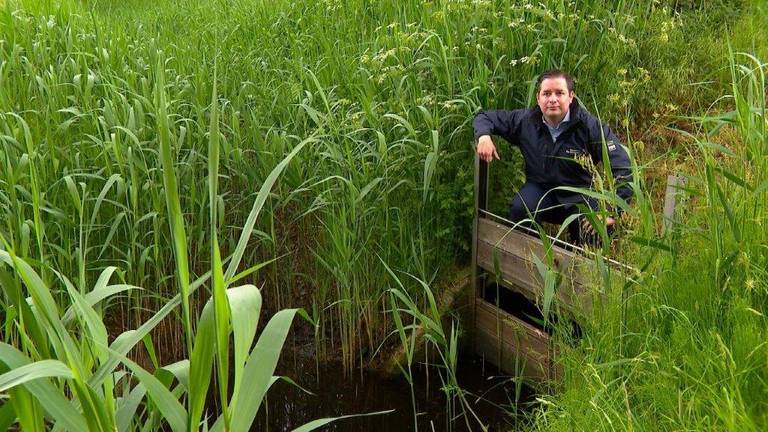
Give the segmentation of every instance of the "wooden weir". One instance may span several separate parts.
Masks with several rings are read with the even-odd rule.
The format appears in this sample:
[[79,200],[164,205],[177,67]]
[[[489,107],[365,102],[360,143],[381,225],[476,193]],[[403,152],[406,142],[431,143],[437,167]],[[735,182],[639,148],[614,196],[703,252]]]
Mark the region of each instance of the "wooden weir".
[[[557,352],[549,334],[522,317],[501,309],[486,299],[486,287],[488,282],[497,283],[500,290],[509,290],[521,295],[530,302],[540,304],[544,296],[543,282],[535,264],[534,255],[542,262],[547,262],[545,245],[535,231],[533,236],[524,232],[525,228],[516,227],[509,221],[487,211],[488,193],[488,164],[476,158],[475,175],[475,210],[472,248],[472,282],[474,305],[473,343],[476,352],[508,374],[521,377],[530,384],[541,384],[558,379],[563,373],[556,360]],[[562,277],[554,295],[553,304],[557,304],[560,317],[578,323],[579,318],[591,313],[594,299],[602,296],[587,289],[586,276],[594,263],[580,248],[551,237],[550,253],[557,271]],[[626,267],[615,261],[609,263]]]
[[[538,233],[523,227],[515,227],[512,222],[488,211],[488,164],[475,157],[475,204],[473,232],[471,273],[473,322],[473,344],[476,352],[508,374],[521,377],[530,384],[538,385],[556,380],[563,374],[557,359],[557,350],[549,334],[515,311],[507,312],[488,300],[486,289],[489,282],[497,289],[516,293],[520,303],[541,304],[544,297],[544,284],[534,261],[552,262],[561,279],[552,300],[560,319],[569,321],[577,326],[582,319],[592,313],[594,300],[602,300],[605,296],[587,285],[589,275],[594,269],[593,253],[552,237],[547,237],[551,246],[545,246]],[[668,234],[677,222],[678,203],[685,189],[687,177],[680,175],[669,175],[664,201],[662,234]],[[605,258],[604,262],[625,277],[638,270],[614,260]],[[497,291],[495,299],[501,297]],[[547,250],[551,259],[547,260]]]

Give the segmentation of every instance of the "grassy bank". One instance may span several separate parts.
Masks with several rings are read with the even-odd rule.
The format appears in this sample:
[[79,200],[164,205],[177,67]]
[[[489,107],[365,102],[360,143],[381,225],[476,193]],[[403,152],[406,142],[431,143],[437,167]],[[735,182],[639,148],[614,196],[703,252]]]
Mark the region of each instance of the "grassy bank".
[[590,330],[577,346],[563,347],[569,353],[562,358],[568,374],[560,395],[545,399],[544,409],[536,416],[535,427],[542,430],[763,430],[768,422],[768,347],[766,343],[768,294],[765,222],[766,214],[766,164],[765,75],[768,67],[757,58],[739,53],[733,55],[731,93],[719,103],[715,112],[697,119],[703,130],[694,138],[695,160],[691,160],[684,212],[675,228],[656,245],[652,258],[647,251],[640,260],[649,265],[637,284],[608,305],[590,325]]
[[[742,163],[759,122],[720,128],[718,137],[736,154],[723,160],[691,117],[754,103],[759,87],[739,99],[717,99],[732,92],[728,40],[735,51],[764,52],[765,5],[715,2],[513,2],[509,1],[383,2],[326,0],[317,2],[203,1],[159,2],[24,2],[6,5],[0,18],[0,134],[0,231],[9,257],[2,277],[3,342],[21,349],[31,360],[44,360],[60,348],[43,342],[42,330],[27,326],[20,305],[31,289],[13,265],[14,258],[27,263],[62,311],[101,284],[106,270],[117,284],[143,288],[120,290],[86,320],[104,322],[111,335],[140,326],[179,294],[203,287],[147,337],[140,357],[154,367],[193,356],[195,326],[209,297],[218,298],[217,323],[230,320],[222,293],[228,284],[260,286],[267,310],[306,306],[320,353],[340,354],[347,368],[365,365],[393,327],[386,290],[393,284],[387,267],[429,283],[446,276],[441,270],[467,258],[472,199],[472,114],[481,108],[531,105],[534,77],[543,69],[557,66],[576,75],[578,94],[587,107],[609,121],[634,151],[653,203],[660,177],[680,169],[698,177],[690,218],[662,252],[629,245],[633,258],[652,260],[650,275],[627,306],[630,320],[620,336],[607,331],[564,359],[570,371],[594,364],[599,374],[569,374],[569,389],[538,420],[547,427],[601,423],[634,427],[673,406],[672,391],[659,407],[649,402],[653,380],[634,387],[618,377],[632,371],[677,383],[683,401],[703,381],[694,403],[675,405],[702,425],[717,428],[713,396],[723,376],[674,375],[687,356],[702,361],[705,372],[713,369],[721,345],[733,352],[732,333],[748,335],[755,321],[763,327],[764,297],[720,297],[723,282],[765,284],[762,274],[746,272],[763,264],[757,226],[762,206],[746,214],[747,206],[762,202],[760,171]],[[521,159],[506,147],[494,173],[495,191],[509,192],[522,181]],[[765,388],[751,383],[740,393],[725,393],[735,401],[731,412],[760,425],[759,406],[742,401],[759,397]],[[615,410],[603,416],[598,408],[569,424],[558,417],[586,398],[598,406],[603,395]],[[656,226],[647,206],[626,221],[627,232],[654,239]],[[422,286],[404,277],[402,291],[423,304]],[[639,400],[636,421],[617,416],[636,406],[615,396],[623,394]],[[735,382],[760,382],[752,365]],[[217,373],[227,375],[226,361],[219,352]],[[675,341],[656,346],[640,343],[645,338]],[[723,312],[745,314],[720,324]],[[594,328],[623,328],[610,319]],[[695,303],[703,286],[712,298]],[[761,354],[738,353],[747,364]],[[691,257],[690,250],[711,251],[711,255]],[[219,348],[226,346],[224,333],[215,335]],[[731,250],[750,250],[747,260]],[[678,283],[691,288],[661,289]],[[507,199],[496,193],[495,207]],[[66,378],[58,388],[72,388]]]

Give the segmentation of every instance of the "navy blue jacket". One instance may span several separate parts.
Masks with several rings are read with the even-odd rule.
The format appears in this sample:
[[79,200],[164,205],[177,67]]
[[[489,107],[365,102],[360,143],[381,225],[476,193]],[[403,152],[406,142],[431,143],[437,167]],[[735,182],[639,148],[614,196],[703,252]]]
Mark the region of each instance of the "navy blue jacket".
[[[628,202],[633,191],[625,184],[631,181],[632,177],[629,155],[618,139],[609,128],[592,115],[574,99],[570,107],[570,121],[554,143],[548,128],[544,123],[541,110],[537,106],[529,109],[483,111],[476,114],[473,123],[475,139],[483,135],[496,135],[519,147],[524,158],[526,178],[528,182],[538,183],[549,187],[570,186],[588,188],[592,187],[592,175],[574,159],[589,156],[597,166],[602,160],[602,145],[604,136],[611,169],[617,185],[617,194]],[[554,191],[555,197],[562,204],[583,202],[584,196],[564,191]]]

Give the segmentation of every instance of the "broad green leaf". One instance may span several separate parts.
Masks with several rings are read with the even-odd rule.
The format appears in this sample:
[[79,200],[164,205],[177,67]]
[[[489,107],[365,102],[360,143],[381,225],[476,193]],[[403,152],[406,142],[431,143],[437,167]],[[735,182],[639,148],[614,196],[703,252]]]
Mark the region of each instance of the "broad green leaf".
[[113,352],[120,360],[124,364],[128,367],[144,386],[159,411],[166,420],[171,428],[175,432],[184,432],[187,428],[187,414],[180,402],[174,396],[159,380],[136,363],[126,357]]
[[[230,285],[257,271],[266,266],[288,255],[288,253],[282,255],[263,262],[261,262],[237,274],[230,279],[226,281],[227,285]],[[268,237],[266,233],[264,237]]]
[[77,185],[76,185],[72,176],[68,175],[64,177],[64,179],[67,190],[70,196],[71,200],[78,212],[78,213],[82,211],[82,204],[80,196],[78,190]]
[[247,361],[243,376],[243,382],[248,384],[241,388],[239,393],[233,394],[232,405],[237,407],[238,415],[233,417],[231,426],[233,432],[245,432],[249,430],[270,385],[287,335],[294,317],[298,311],[297,309],[287,309],[278,312],[272,317],[265,327]]
[[391,413],[395,411],[394,409],[391,410],[381,411],[363,414],[349,415],[342,416],[333,418],[327,418],[314,420],[293,430],[293,432],[308,432],[329,424],[336,421],[344,419],[360,417],[377,415],[381,415]]
[[72,379],[72,371],[63,363],[57,360],[41,360],[36,362],[24,365],[10,370],[10,371],[0,375],[0,393],[17,386],[40,378],[54,377]]
[[532,258],[542,279],[543,283],[542,316],[543,314],[545,325],[549,320],[549,313],[555,293],[556,285],[556,277],[553,270],[535,254],[531,254],[531,258]]
[[[65,428],[70,431],[83,431],[88,429],[85,419],[79,411],[75,409],[73,404],[60,393],[62,391],[45,379],[39,379],[24,384],[25,388],[38,400],[43,408],[57,424],[61,424]],[[0,343],[0,362],[5,363],[8,368],[13,369],[21,367],[32,363],[26,356],[13,346],[4,343]]]
[[739,226],[739,224],[736,219],[736,215],[733,209],[725,195],[719,184],[714,183],[715,190],[725,212],[728,221],[732,229],[733,236],[737,242],[741,242],[741,232]]
[[387,113],[382,117],[389,118],[394,120],[408,131],[411,137],[416,137],[417,135],[415,129],[411,123],[403,117],[396,114]]
[[735,184],[751,192],[754,191],[754,187],[751,186],[747,181],[733,173],[720,167],[716,167],[715,170],[720,173],[729,180]]
[[[85,303],[92,307],[109,297],[124,291],[133,290],[143,290],[143,288],[137,286],[126,284],[117,284],[103,287],[96,287],[90,292],[85,295]],[[65,312],[62,318],[62,320],[66,326],[74,317],[74,305],[71,305]]]
[[182,386],[187,393],[189,390],[189,370],[190,364],[189,360],[185,359],[162,367],[155,372],[156,376],[159,373],[167,373],[174,377]]
[[116,422],[119,432],[125,432],[129,430],[130,425],[136,414],[136,412],[146,394],[146,389],[143,384],[138,383],[131,391],[127,397],[118,399],[117,404],[118,408],[116,414]]
[[595,191],[590,189],[566,186],[561,186],[554,189],[577,193],[599,200],[602,200],[616,207],[620,208],[625,212],[632,213],[632,209],[626,201],[617,195],[612,193],[606,193]]
[[188,408],[190,425],[195,425],[199,424],[204,410],[212,373],[215,343],[214,314],[212,301],[210,298],[204,306],[198,322],[192,355],[190,359],[189,397]]
[[672,252],[672,248],[668,245],[657,240],[645,238],[638,236],[630,236],[629,240],[635,243],[642,245],[669,252]]
[[[9,399],[7,405],[11,405],[13,417],[10,423],[17,423],[18,430],[29,431],[43,431],[45,427],[44,415],[40,403],[21,385],[7,391],[7,396],[2,396]],[[3,420],[2,423],[7,423],[7,420]]]
[[384,178],[380,177],[377,177],[371,181],[365,186],[362,188],[358,196],[357,195],[356,201],[359,202],[363,200],[367,194],[371,192],[372,189],[376,187]]
[[[11,304],[15,305],[19,308],[17,312],[25,324],[25,331],[28,336],[42,358],[50,358],[49,351],[48,339],[43,329],[34,314],[29,299],[24,299],[21,288],[21,283],[11,273],[0,265],[0,286],[2,286],[5,295],[11,300]],[[11,317],[6,316],[7,319]]]
[[[253,285],[245,285],[239,287],[228,289],[227,294],[231,311],[232,327],[234,335],[234,379],[233,394],[238,394],[242,383],[242,375],[246,360],[256,334],[262,302],[262,298],[259,289]],[[237,408],[233,404],[232,409],[236,412]]]
[[91,226],[94,226],[99,213],[99,210],[107,194],[114,184],[118,181],[122,180],[119,174],[115,174],[111,175],[105,184],[97,198],[94,205],[90,222]]

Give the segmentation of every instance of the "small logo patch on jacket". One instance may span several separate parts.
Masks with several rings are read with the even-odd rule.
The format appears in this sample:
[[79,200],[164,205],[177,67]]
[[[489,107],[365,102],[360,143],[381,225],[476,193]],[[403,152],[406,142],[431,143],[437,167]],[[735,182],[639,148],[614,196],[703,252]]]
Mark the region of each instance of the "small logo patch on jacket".
[[607,147],[608,151],[615,151],[617,147],[616,144],[613,143],[613,141],[609,141],[607,144]]

